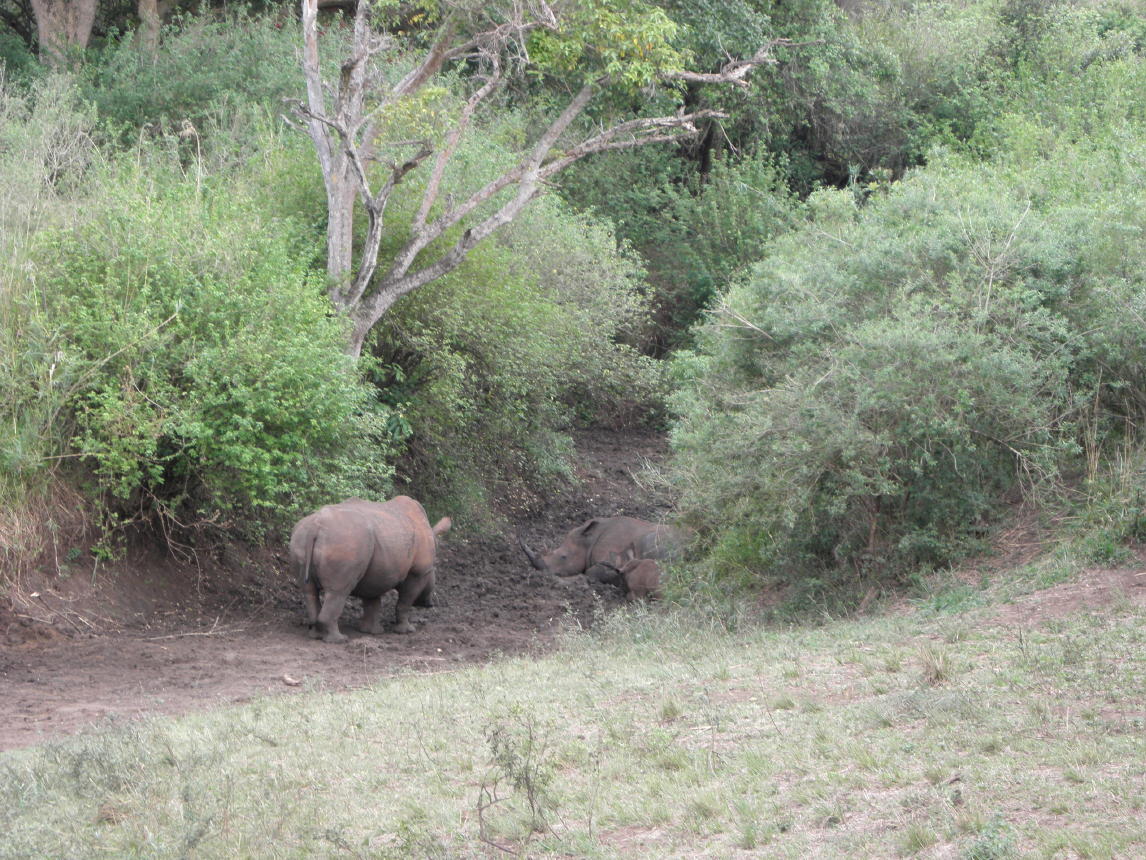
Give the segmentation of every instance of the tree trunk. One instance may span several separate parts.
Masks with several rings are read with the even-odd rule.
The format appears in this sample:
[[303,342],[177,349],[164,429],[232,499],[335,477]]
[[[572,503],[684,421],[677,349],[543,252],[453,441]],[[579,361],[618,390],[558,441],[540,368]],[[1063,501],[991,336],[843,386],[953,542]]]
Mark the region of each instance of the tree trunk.
[[59,68],[66,66],[72,53],[86,48],[92,31],[99,0],[31,0],[36,21],[41,55],[52,67]]
[[[517,164],[458,202],[440,199],[446,169],[479,106],[503,85],[503,53],[516,54],[516,45],[534,30],[557,28],[558,18],[543,1],[537,8],[515,5],[516,15],[484,32],[455,38],[454,28],[447,25],[420,62],[405,78],[388,87],[379,85],[369,69],[377,56],[396,47],[396,40],[370,30],[370,4],[360,2],[356,8],[351,53],[342,63],[338,82],[324,86],[319,53],[318,9],[327,0],[301,0],[302,58],[307,97],[294,105],[314,144],[326,190],[328,295],[333,305],[351,324],[347,353],[358,356],[370,331],[399,298],[457,269],[473,248],[516,218],[556,174],[581,158],[595,153],[674,141],[697,134],[696,122],[723,116],[714,110],[703,110],[627,120],[590,133],[583,140],[560,146],[560,142],[608,78],[589,74],[564,108],[524,151]],[[430,140],[412,140],[393,145],[385,157],[376,160],[375,116],[419,92],[447,63],[463,59],[481,69],[474,79],[481,84],[470,95],[439,147]],[[388,268],[378,271],[386,205],[394,188],[431,156],[435,156],[419,208],[402,245],[387,262]],[[717,73],[670,72],[667,77],[692,83],[732,83],[740,86],[751,68],[774,61],[769,51],[779,42],[770,42],[748,60],[731,60]],[[361,200],[368,222],[356,256],[354,233],[355,204]],[[457,240],[422,257],[436,243],[442,242],[456,227],[462,230]],[[491,213],[487,207],[504,191],[512,191]]]
[[153,60],[157,58],[161,26],[161,14],[159,8],[158,0],[138,0],[138,14],[140,21],[138,36],[140,43],[147,54]]
[[327,198],[327,266],[329,282],[329,296],[336,309],[346,312],[349,308],[346,296],[347,287],[354,274],[353,244],[354,240],[354,207],[359,189],[345,166],[346,158],[344,153],[336,151],[332,154],[332,170],[325,178]]

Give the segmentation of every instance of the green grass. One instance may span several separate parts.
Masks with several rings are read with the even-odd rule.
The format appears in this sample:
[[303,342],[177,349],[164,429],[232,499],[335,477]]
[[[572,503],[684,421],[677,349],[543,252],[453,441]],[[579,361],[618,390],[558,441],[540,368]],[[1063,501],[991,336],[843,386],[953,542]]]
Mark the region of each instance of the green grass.
[[364,691],[334,694],[315,690],[187,716],[124,724],[0,756],[0,856],[376,857],[575,856],[732,857],[749,852],[771,857],[1130,857],[1146,853],[1146,631],[1142,608],[1123,600],[1116,605],[1020,630],[990,623],[990,607],[959,615],[920,612],[809,628],[722,630],[671,612],[617,614],[594,634],[570,633],[561,652],[538,660],[508,659],[440,675],[401,675]]

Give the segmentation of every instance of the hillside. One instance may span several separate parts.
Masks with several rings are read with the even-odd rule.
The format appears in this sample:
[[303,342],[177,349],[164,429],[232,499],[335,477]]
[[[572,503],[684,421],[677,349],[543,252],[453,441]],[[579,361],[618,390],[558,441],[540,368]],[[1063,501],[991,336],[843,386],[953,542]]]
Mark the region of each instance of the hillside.
[[[73,700],[47,675],[32,680],[53,692],[38,704],[59,717],[40,734],[4,735],[7,744],[29,742],[74,726],[84,705],[122,716],[145,704],[183,716],[106,723],[78,735],[0,754],[0,856],[149,855],[153,856],[602,857],[1138,857],[1146,847],[1146,748],[1143,704],[1146,567],[1139,558],[1125,568],[1078,571],[1047,588],[1064,571],[1040,563],[991,571],[950,608],[957,589],[879,615],[796,627],[745,625],[736,630],[681,612],[609,612],[590,634],[571,626],[555,638],[552,624],[516,642],[531,653],[468,663],[414,644],[435,641],[433,616],[409,639],[354,640],[348,648],[322,648],[282,623],[276,652],[273,625],[233,629],[240,616],[183,637],[150,640],[144,630],[108,638],[101,652],[148,653],[168,671],[139,674],[126,658],[114,691],[83,641],[9,654],[40,673],[60,673],[74,684]],[[123,700],[117,708],[93,698],[100,685]],[[225,691],[217,679],[245,676],[247,687]],[[29,716],[12,712],[5,696],[5,726]],[[303,677],[299,688],[282,683],[285,670]]]

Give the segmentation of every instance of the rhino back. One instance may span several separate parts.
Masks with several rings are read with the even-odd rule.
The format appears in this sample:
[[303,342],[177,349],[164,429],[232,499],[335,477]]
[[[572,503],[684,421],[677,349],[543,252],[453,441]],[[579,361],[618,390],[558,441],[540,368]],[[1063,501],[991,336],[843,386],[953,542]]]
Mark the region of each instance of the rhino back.
[[670,526],[662,525],[656,525],[640,537],[636,546],[638,558],[669,560],[679,557],[683,551],[684,543],[683,535],[676,529]]
[[617,557],[638,554],[637,548],[639,542],[655,525],[646,521],[626,516],[619,516],[602,521],[602,527],[597,539],[590,549],[587,566],[602,563],[611,563]]

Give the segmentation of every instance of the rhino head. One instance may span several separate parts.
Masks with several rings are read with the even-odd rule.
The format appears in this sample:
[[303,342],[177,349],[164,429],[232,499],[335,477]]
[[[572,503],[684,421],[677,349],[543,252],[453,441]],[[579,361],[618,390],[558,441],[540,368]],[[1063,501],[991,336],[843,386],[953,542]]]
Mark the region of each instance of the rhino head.
[[536,569],[564,577],[583,573],[589,565],[590,550],[601,528],[601,519],[591,519],[567,534],[563,543],[546,555],[540,556],[532,550],[519,537],[519,543],[531,564]]

